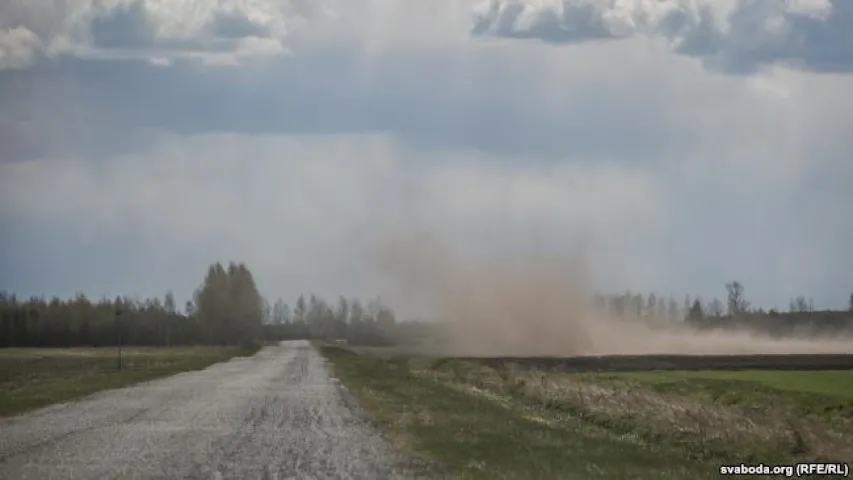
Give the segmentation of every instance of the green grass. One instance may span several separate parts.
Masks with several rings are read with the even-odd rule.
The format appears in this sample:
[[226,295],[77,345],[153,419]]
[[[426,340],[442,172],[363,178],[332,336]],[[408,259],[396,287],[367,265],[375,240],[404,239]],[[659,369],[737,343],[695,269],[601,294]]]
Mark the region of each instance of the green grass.
[[794,461],[853,462],[853,372],[686,372],[564,373],[488,367],[478,362],[453,359],[396,358],[326,346],[323,350],[343,383],[350,388],[401,448],[436,461],[448,476],[463,478],[715,478],[720,464],[787,463]]
[[185,371],[202,369],[210,365],[237,356],[246,356],[254,354],[258,347],[227,348],[223,347],[170,347],[166,348],[122,348],[122,369],[118,371],[117,348],[18,348],[0,349],[0,416],[8,416],[60,402],[72,400],[104,389],[117,388]]
[[758,371],[724,372],[707,371],[703,372],[638,372],[597,376],[601,381],[621,381],[645,386],[663,395],[690,398],[700,401],[731,406],[748,412],[763,413],[771,412],[785,414],[829,426],[842,427],[853,419],[853,371],[817,371],[813,372],[781,371]]
[[687,371],[675,372],[636,372],[611,374],[615,377],[631,379],[646,383],[655,383],[660,384],[696,380],[707,380],[753,382],[772,389],[830,396],[853,401],[853,372],[847,371]]
[[475,479],[547,478],[586,479],[600,478],[655,479],[716,478],[715,462],[689,460],[678,447],[664,443],[654,443],[620,432],[613,432],[579,418],[507,395],[492,394],[471,384],[447,380],[440,372],[429,370],[429,360],[397,360],[368,355],[357,355],[340,348],[322,347],[323,354],[332,362],[335,373],[388,433],[399,447],[434,461],[442,467],[441,475]]

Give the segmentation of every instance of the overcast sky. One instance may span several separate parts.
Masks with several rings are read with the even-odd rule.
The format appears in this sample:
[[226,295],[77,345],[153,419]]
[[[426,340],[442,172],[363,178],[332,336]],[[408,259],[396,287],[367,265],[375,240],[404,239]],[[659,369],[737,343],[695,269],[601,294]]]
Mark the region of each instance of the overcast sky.
[[583,237],[598,287],[607,291],[639,290],[675,295],[725,296],[724,283],[740,279],[754,304],[785,307],[791,297],[804,293],[823,307],[844,307],[853,287],[853,2],[845,0],[502,0],[482,3],[462,0],[4,0],[0,10],[0,287],[24,295],[163,295],[168,289],[187,299],[211,262],[235,260],[249,264],[265,296],[292,299],[303,292],[368,296],[389,292],[389,280],[360,258],[369,237],[384,229],[426,231],[463,250],[555,248]]

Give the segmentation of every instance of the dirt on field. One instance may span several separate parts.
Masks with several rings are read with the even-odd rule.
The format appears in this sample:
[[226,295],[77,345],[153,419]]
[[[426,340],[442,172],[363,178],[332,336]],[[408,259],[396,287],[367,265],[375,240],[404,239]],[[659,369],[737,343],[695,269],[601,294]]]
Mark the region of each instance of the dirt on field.
[[426,235],[404,235],[385,232],[375,246],[372,257],[379,269],[393,281],[401,301],[427,308],[444,321],[442,350],[445,354],[463,356],[542,356],[642,354],[792,354],[853,353],[853,341],[849,339],[776,339],[767,335],[748,332],[699,330],[667,319],[623,319],[603,313],[591,304],[591,267],[581,253],[535,252],[518,254],[494,253],[487,249],[474,255],[455,250],[445,243]]

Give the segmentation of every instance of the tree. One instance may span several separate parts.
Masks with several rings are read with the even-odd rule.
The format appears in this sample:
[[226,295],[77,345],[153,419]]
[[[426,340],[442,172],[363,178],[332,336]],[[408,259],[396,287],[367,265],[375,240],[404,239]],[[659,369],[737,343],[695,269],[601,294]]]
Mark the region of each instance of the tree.
[[696,298],[688,314],[688,320],[692,322],[699,322],[703,320],[705,316],[704,312],[700,298]]
[[183,312],[178,311],[173,293],[168,292],[163,299],[155,298],[140,299],[119,296],[112,300],[104,297],[97,301],[91,300],[81,293],[68,300],[35,298],[23,301],[11,295],[0,294],[0,346],[30,346],[53,347],[86,346],[98,347],[116,345],[120,332],[123,345],[194,345],[204,343],[232,344],[257,340],[264,311],[263,299],[258,292],[251,273],[245,265],[232,263],[227,270],[219,263],[210,266],[201,285],[195,291],[192,300],[186,302]]
[[187,300],[185,304],[184,310],[184,314],[188,317],[194,316],[195,312],[195,306],[192,300]]
[[396,320],[392,310],[384,305],[380,306],[380,307],[376,317],[376,322],[379,332],[386,340],[392,338],[394,335],[394,331],[396,324]]
[[282,308],[281,311],[281,319],[283,324],[290,324],[292,321],[292,317],[291,310],[288,304],[284,303]]
[[707,314],[711,316],[718,317],[722,316],[725,311],[725,307],[719,299],[715,297],[712,301],[708,303],[707,308]]
[[253,276],[244,263],[237,264],[231,263],[229,267],[228,285],[229,289],[229,301],[226,307],[230,312],[228,329],[237,337],[231,340],[238,340],[243,343],[257,340],[261,330],[265,313],[264,300],[257,288]]
[[296,322],[306,322],[306,307],[304,295],[300,295],[297,300],[293,312],[293,320]]
[[273,322],[272,315],[272,306],[266,298],[262,298],[263,310],[263,324],[270,324]]
[[646,317],[650,318],[654,318],[658,316],[657,306],[658,306],[657,298],[654,293],[650,293],[648,297],[646,311]]
[[789,311],[792,313],[805,313],[814,311],[813,304],[813,300],[807,300],[804,296],[800,295],[794,299],[789,303]]
[[176,313],[176,306],[174,297],[173,293],[170,291],[165,294],[163,305],[165,309],[168,313],[172,314]]
[[668,304],[668,308],[667,310],[668,316],[671,321],[676,321],[680,318],[678,302],[674,299],[670,297]]
[[645,301],[642,294],[638,293],[631,297],[632,312],[636,318],[643,318],[643,312],[645,305]]
[[222,343],[229,335],[228,328],[230,313],[228,306],[229,301],[228,274],[222,264],[218,262],[210,266],[202,284],[196,291],[194,295],[196,311],[196,315],[207,338],[207,344]]
[[284,323],[284,315],[286,306],[282,298],[278,298],[274,304],[272,308],[272,325],[280,325]]
[[341,338],[346,337],[347,329],[347,321],[350,314],[349,302],[344,296],[340,296],[338,302],[338,306],[335,312],[334,319],[334,324],[335,338]]
[[737,281],[734,281],[726,284],[726,289],[728,293],[728,314],[732,316],[737,316],[747,312],[750,303],[744,299],[743,296],[744,286]]
[[209,343],[216,344],[231,344],[256,340],[260,332],[265,312],[263,298],[258,291],[251,273],[245,265],[230,262],[227,271],[219,262],[210,267],[202,285],[194,294],[197,315]]

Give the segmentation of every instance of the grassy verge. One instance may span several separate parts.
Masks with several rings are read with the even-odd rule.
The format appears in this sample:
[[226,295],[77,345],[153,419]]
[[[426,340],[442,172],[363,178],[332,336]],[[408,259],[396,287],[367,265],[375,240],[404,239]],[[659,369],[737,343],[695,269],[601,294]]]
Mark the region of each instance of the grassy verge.
[[[616,433],[630,434],[650,442],[671,445],[682,450],[689,458],[714,462],[779,463],[793,461],[853,461],[853,403],[846,395],[830,395],[824,392],[833,388],[816,380],[829,372],[741,372],[735,375],[718,372],[647,373],[637,374],[543,374],[539,372],[509,372],[502,383],[491,386],[527,403],[539,403],[553,411],[562,411]],[[789,378],[782,389],[760,381],[772,373],[779,379]],[[817,391],[790,388],[799,381],[815,385]]]
[[716,478],[715,461],[689,459],[678,446],[663,442],[651,442],[639,436],[613,430],[608,427],[511,393],[499,375],[494,375],[494,386],[484,380],[492,374],[478,365],[453,365],[447,362],[438,367],[428,360],[401,360],[354,354],[343,349],[324,346],[323,352],[333,365],[336,374],[400,447],[436,461],[445,468],[448,476],[476,479],[547,478],[615,478],[650,479]]
[[123,348],[122,353],[122,370],[117,369],[116,348],[71,348],[67,349],[35,348],[22,348],[0,349],[0,416],[8,416],[60,402],[72,400],[101,390],[120,387],[185,371],[202,369],[212,364],[238,356],[248,356],[255,353],[259,347],[171,347],[167,348]]
[[[578,375],[573,381],[576,391],[595,385],[608,391],[610,399],[621,399],[628,404],[621,413],[611,407],[605,417],[627,417],[627,408],[640,411],[641,415],[632,415],[632,425],[651,426],[651,430],[679,440],[688,451],[698,454],[721,456],[735,455],[748,461],[835,461],[853,462],[853,372],[841,371],[796,372],[748,371],[744,372],[650,372],[601,375]],[[593,411],[592,416],[609,409],[601,402]]]
[[787,463],[794,461],[853,462],[853,372],[663,372],[575,374],[504,368],[497,370],[471,361],[392,358],[354,354],[341,348],[323,347],[338,376],[401,447],[437,461],[458,478],[621,478],[653,479],[716,478],[720,464]]

